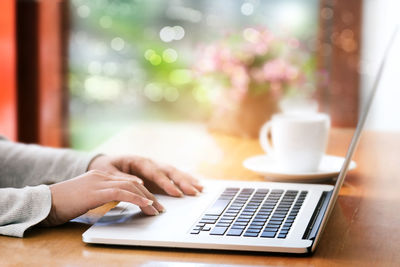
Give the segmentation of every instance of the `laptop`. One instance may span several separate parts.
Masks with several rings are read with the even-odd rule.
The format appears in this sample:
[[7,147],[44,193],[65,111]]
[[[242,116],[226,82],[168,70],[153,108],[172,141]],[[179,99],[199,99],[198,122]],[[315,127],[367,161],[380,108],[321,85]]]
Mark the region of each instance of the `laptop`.
[[395,31],[382,59],[374,84],[364,111],[360,118],[335,185],[317,184],[266,182],[201,180],[205,189],[200,196],[194,197],[186,196],[182,199],[161,195],[156,196],[168,211],[157,216],[145,216],[138,207],[129,203],[121,202],[107,213],[83,234],[83,241],[87,243],[136,246],[181,248],[190,249],[207,249],[291,253],[304,254],[314,252],[333,209],[348,170],[353,155],[358,142],[381,77],[389,50],[395,35]]

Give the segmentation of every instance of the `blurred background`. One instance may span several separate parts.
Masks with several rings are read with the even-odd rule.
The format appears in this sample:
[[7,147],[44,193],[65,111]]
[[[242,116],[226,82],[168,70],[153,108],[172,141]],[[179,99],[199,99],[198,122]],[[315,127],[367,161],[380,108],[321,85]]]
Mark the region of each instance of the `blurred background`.
[[[241,34],[247,29],[258,27],[265,27],[277,34],[285,35],[303,42],[308,57],[315,58],[319,5],[318,0],[298,1],[293,0],[275,1],[233,1],[229,0],[181,1],[149,0],[105,1],[73,0],[70,5],[71,25],[69,48],[69,81],[70,99],[69,107],[70,142],[73,147],[86,149],[92,147],[133,122],[139,120],[188,120],[205,121],[210,114],[211,96],[216,89],[198,85],[194,72],[195,65],[202,63],[196,53],[199,47],[222,40],[229,34]],[[315,71],[315,65],[307,66]],[[316,60],[310,60],[310,65]]]
[[[333,127],[355,127],[359,115],[364,105],[385,46],[399,19],[396,13],[400,6],[397,0],[359,0],[349,1],[327,0],[212,0],[195,1],[191,0],[41,0],[3,0],[0,4],[2,14],[0,28],[1,83],[3,88],[0,92],[0,132],[15,140],[52,146],[67,146],[82,150],[91,150],[126,127],[139,122],[197,122],[206,123],[221,131],[252,138],[261,124],[273,113],[289,107],[315,109],[330,114]],[[400,108],[397,103],[400,93],[395,79],[400,68],[400,42],[397,36],[368,124],[370,130],[400,131]]]

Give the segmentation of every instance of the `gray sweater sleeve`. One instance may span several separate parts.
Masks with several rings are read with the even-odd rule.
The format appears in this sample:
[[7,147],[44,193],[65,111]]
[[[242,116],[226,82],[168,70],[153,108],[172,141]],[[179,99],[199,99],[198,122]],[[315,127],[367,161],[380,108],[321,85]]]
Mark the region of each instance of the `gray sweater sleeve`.
[[87,154],[65,149],[58,149],[43,147],[36,145],[28,145],[6,141],[0,137],[0,234],[22,237],[25,231],[30,227],[40,222],[47,217],[51,207],[51,195],[49,187],[45,185],[63,181],[78,176],[86,171],[90,162],[95,156],[95,154]]
[[39,185],[39,186],[20,188],[22,189],[12,188],[0,188],[0,234],[19,237],[23,237],[25,231],[32,226],[37,224],[47,217],[51,208],[51,193],[49,187],[45,185]]

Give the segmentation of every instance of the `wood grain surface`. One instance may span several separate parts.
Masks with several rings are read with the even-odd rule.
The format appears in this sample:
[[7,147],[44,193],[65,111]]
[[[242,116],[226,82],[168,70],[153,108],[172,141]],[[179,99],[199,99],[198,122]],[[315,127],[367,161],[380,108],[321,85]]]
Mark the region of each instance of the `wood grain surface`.
[[[359,166],[348,174],[337,203],[316,251],[312,256],[302,257],[289,255],[240,252],[188,250],[89,245],[82,242],[81,235],[90,225],[73,222],[55,228],[32,228],[24,239],[0,236],[0,265],[75,266],[107,266],[111,265],[132,266],[196,266],[200,264],[204,266],[227,265],[242,266],[247,265],[263,266],[267,265],[292,266],[400,266],[400,196],[399,192],[400,186],[400,133],[364,132],[354,159]],[[229,179],[264,180],[264,178],[243,168],[241,163],[245,158],[262,152],[257,140],[237,138],[213,133],[208,135],[213,146],[211,153],[218,151],[218,157],[207,156],[207,151],[202,150],[204,160],[196,162],[195,171],[205,176],[220,179]],[[141,134],[142,126],[129,129],[104,145],[99,149],[110,153],[125,152],[122,146],[126,148],[126,142],[139,142],[138,137],[148,138],[148,134]],[[328,149],[329,154],[343,156],[350,141],[353,131],[349,129],[332,129]],[[96,220],[116,203],[111,203],[86,214],[83,218]],[[179,143],[181,139],[174,140]]]

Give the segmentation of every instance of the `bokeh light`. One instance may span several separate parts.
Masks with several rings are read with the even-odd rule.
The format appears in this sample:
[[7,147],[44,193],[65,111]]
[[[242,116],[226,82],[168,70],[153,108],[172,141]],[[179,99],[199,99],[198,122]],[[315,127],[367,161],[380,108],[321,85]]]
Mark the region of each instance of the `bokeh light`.
[[115,50],[115,51],[119,51],[123,50],[125,46],[125,42],[122,38],[118,37],[111,39],[111,48]]
[[252,3],[246,2],[242,4],[241,9],[241,13],[246,16],[248,16],[252,15],[254,11],[254,7]]
[[174,102],[179,98],[179,94],[178,90],[174,87],[166,87],[164,91],[164,97],[166,100],[170,102]]
[[163,51],[163,55],[162,57],[164,61],[168,63],[172,63],[176,61],[178,58],[178,53],[173,49],[169,48]]
[[113,23],[113,21],[111,17],[109,16],[102,16],[99,21],[100,26],[106,29],[111,28],[111,27]]
[[114,101],[120,97],[123,87],[122,83],[120,81],[101,76],[94,75],[90,76],[86,79],[84,84],[85,92],[87,98],[102,101]]
[[118,71],[118,64],[114,62],[108,62],[104,63],[103,67],[103,71],[105,75],[110,76],[114,76]]
[[172,84],[177,85],[183,85],[191,82],[193,78],[192,71],[187,69],[176,69],[171,72],[169,76],[169,80]]
[[259,40],[259,35],[260,35],[258,31],[252,28],[247,28],[243,31],[243,35],[244,39],[250,42],[255,43]]
[[91,61],[88,66],[88,72],[93,75],[100,75],[102,71],[102,64],[98,61]]
[[144,89],[144,95],[150,100],[154,102],[157,102],[161,101],[164,95],[163,94],[163,90],[161,86],[155,83],[149,83]]
[[77,12],[78,16],[82,18],[86,18],[89,17],[91,11],[89,7],[86,5],[82,5],[78,7]]
[[161,29],[159,34],[160,38],[163,42],[171,42],[175,40],[181,40],[185,36],[185,32],[183,27],[179,26],[172,26],[174,27],[168,26],[166,26]]

